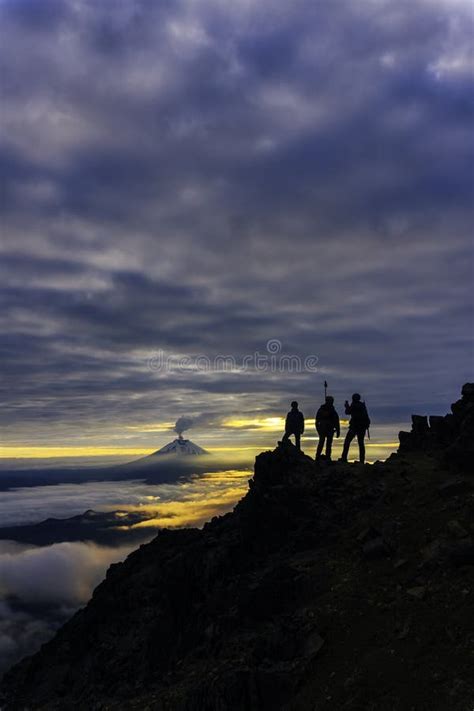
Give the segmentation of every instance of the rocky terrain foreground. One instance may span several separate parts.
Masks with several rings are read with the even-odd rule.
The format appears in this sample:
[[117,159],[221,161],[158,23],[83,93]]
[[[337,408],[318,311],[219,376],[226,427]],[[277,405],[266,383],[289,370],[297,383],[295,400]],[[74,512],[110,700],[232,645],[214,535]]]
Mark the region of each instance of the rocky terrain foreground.
[[371,466],[334,464],[319,466],[289,445],[258,455],[248,493],[231,513],[211,521],[201,530],[165,530],[118,565],[113,565],[88,605],[76,614],[40,652],[16,666],[4,679],[1,708],[6,711],[22,709],[180,711],[472,711],[474,707],[474,457],[474,386],[468,384],[447,418],[414,418],[412,433],[401,433],[399,453]]

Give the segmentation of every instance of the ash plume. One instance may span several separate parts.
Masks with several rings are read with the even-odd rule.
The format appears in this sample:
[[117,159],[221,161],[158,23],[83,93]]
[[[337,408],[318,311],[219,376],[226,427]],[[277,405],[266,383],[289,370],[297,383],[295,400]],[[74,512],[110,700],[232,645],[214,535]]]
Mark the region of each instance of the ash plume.
[[180,437],[184,431],[196,426],[215,426],[219,420],[218,414],[214,412],[205,412],[191,416],[187,415],[179,417],[176,422],[173,429]]
[[182,436],[182,434],[185,430],[189,429],[193,426],[195,422],[195,418],[187,416],[182,416],[178,418],[175,424],[174,429],[179,436]]

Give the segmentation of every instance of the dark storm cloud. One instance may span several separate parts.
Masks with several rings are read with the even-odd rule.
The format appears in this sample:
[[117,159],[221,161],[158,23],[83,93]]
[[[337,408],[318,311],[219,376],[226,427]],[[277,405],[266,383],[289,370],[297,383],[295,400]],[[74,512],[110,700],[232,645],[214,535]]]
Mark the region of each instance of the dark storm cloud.
[[280,338],[285,353],[317,354],[323,375],[331,378],[340,399],[354,386],[366,392],[384,420],[408,414],[412,406],[444,408],[467,377],[472,329],[470,302],[472,205],[472,73],[469,67],[473,17],[467,1],[363,2],[235,2],[122,2],[4,0],[0,5],[4,27],[1,55],[3,94],[4,215],[2,236],[1,329],[7,336],[2,346],[5,379],[1,416],[8,439],[23,420],[40,432],[43,421],[58,438],[109,423],[146,419],[152,409],[171,419],[185,413],[266,405],[271,411],[286,405],[289,389],[311,396],[320,389],[317,375],[156,373],[148,368],[148,359],[158,350],[187,355],[245,354],[264,350],[268,338]]
[[3,0],[2,7],[5,19],[15,25],[28,29],[39,31],[43,30],[49,33],[52,29],[56,29],[58,25],[61,21],[69,16],[68,5],[60,0],[47,0],[41,3],[36,0]]

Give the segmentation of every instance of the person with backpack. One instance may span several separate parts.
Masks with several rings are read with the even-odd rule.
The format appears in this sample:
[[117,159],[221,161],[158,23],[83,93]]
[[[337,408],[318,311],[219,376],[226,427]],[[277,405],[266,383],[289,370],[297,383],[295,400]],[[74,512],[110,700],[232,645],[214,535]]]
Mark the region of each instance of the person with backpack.
[[361,399],[360,394],[356,393],[352,395],[352,402],[345,401],[345,413],[350,416],[349,428],[345,438],[342,455],[340,461],[347,462],[350,445],[353,439],[357,437],[359,448],[359,460],[362,465],[365,461],[365,435],[370,425],[370,420],[365,403]]
[[304,427],[305,423],[303,413],[298,410],[298,402],[294,401],[291,404],[291,409],[286,416],[285,427],[285,433],[282,439],[283,443],[288,441],[290,436],[294,434],[296,448],[301,452],[301,436],[304,431]]
[[325,403],[320,406],[316,414],[315,424],[319,437],[319,441],[316,452],[316,462],[320,461],[324,446],[326,443],[326,460],[331,463],[331,457],[332,445],[334,434],[338,437],[340,436],[340,421],[339,416],[334,407],[334,398],[331,396],[326,396]]

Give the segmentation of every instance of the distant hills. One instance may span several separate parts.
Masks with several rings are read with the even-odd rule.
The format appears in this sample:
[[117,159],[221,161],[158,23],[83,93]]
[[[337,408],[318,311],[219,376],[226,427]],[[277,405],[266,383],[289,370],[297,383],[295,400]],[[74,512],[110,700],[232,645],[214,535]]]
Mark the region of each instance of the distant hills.
[[48,518],[38,523],[5,527],[0,527],[0,540],[8,540],[40,546],[44,546],[66,541],[93,541],[99,544],[113,546],[119,546],[125,544],[141,543],[148,540],[154,535],[148,530],[134,526],[150,517],[139,512],[119,511],[108,512],[88,510],[84,513],[67,518]]

